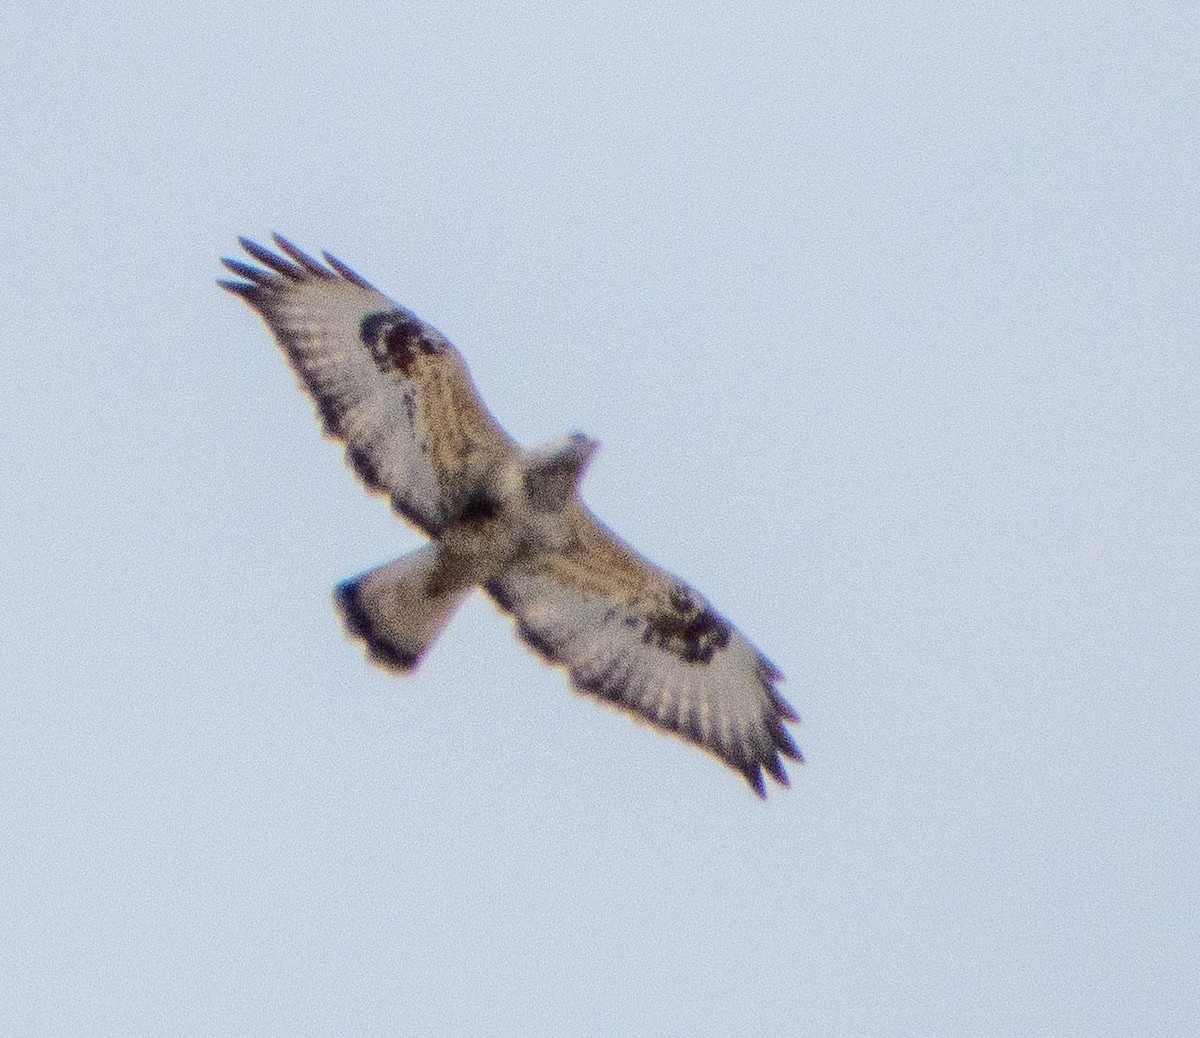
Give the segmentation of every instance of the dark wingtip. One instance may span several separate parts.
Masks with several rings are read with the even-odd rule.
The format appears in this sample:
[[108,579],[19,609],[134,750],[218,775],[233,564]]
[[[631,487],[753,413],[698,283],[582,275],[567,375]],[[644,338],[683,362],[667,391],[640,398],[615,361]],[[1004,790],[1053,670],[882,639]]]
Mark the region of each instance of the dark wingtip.
[[773,744],[772,749],[797,762],[803,762],[802,754],[793,741],[789,732],[784,726],[785,714],[774,717],[769,717],[767,722],[770,735]]
[[304,267],[295,264],[254,241],[245,237],[239,237],[238,241],[242,248],[253,258],[265,266],[286,278],[295,281],[304,281],[307,275]]
[[375,287],[355,271],[339,260],[328,252],[323,252],[322,257],[337,274],[347,281],[361,288],[372,291],[378,291]]
[[335,276],[332,272],[280,234],[273,232],[272,238],[278,248],[288,257],[297,263],[307,271],[317,277],[328,280]]
[[764,681],[763,686],[777,715],[789,722],[799,722],[800,718],[797,712],[775,687],[771,681]]
[[777,741],[777,748],[779,753],[799,764],[805,764],[805,759],[802,752],[795,744],[786,732],[784,738]]
[[231,258],[223,257],[221,262],[229,271],[250,282],[265,287],[278,286],[281,282],[277,276],[261,269]]
[[765,785],[761,771],[758,764],[753,764],[742,771],[753,792],[762,800],[766,800],[766,792]]
[[776,783],[785,788],[790,787],[790,779],[779,758],[778,754],[772,754],[770,757],[762,761],[762,766]]
[[377,637],[372,623],[359,598],[359,578],[353,578],[338,585],[334,592],[335,601],[348,634],[364,642],[372,660],[389,669],[406,673],[413,671],[420,661],[420,656],[384,642]]
[[775,664],[759,653],[757,661],[766,681],[770,683],[785,681],[783,673]]
[[322,254],[328,266],[324,265],[279,233],[273,232],[272,239],[279,252],[274,251],[245,236],[239,236],[237,240],[242,249],[262,267],[256,267],[240,260],[223,257],[220,262],[241,280],[218,279],[218,285],[256,306],[260,304],[268,294],[285,291],[285,281],[302,282],[318,279],[330,281],[340,278],[358,287],[374,292],[379,291],[363,277],[327,252]]
[[261,289],[259,285],[223,279],[217,279],[216,284],[220,287],[242,298],[252,304],[257,304],[261,294]]

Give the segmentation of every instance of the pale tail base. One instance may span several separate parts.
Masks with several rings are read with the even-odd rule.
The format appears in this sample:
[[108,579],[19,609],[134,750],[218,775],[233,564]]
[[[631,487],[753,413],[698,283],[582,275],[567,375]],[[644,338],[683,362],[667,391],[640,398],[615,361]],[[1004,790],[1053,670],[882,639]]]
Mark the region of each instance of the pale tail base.
[[438,568],[438,547],[430,545],[414,553],[346,581],[336,588],[335,597],[348,632],[365,642],[372,659],[387,668],[399,671],[411,671],[436,639],[469,590],[470,586],[429,594],[430,579]]

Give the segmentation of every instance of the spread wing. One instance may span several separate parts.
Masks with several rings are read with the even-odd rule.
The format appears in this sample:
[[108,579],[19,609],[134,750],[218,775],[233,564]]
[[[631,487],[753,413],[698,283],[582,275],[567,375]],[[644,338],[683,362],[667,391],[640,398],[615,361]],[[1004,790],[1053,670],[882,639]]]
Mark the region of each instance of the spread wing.
[[218,282],[245,300],[266,322],[321,415],[327,434],[345,444],[347,461],[369,488],[389,495],[394,508],[433,537],[440,533],[479,472],[516,451],[516,446],[481,403],[461,355],[439,332],[389,299],[327,252],[322,264],[276,234],[278,254],[244,238],[238,241],[259,266],[225,258],[224,265],[241,279]]
[[742,774],[759,796],[764,796],[763,770],[782,786],[789,782],[779,756],[803,760],[784,725],[798,717],[775,687],[782,674],[698,593],[641,557],[604,527],[578,503],[568,513],[573,535],[569,549],[512,569],[486,586],[497,603],[516,618],[520,636],[549,662],[566,667],[574,686],[702,747]]

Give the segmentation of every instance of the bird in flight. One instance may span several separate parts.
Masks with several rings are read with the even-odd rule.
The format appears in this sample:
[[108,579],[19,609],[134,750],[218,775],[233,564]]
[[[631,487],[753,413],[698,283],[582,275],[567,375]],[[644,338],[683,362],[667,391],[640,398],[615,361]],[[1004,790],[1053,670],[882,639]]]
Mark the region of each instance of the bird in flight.
[[426,547],[345,581],[334,592],[344,623],[377,663],[398,673],[412,672],[467,593],[478,586],[515,619],[519,636],[547,662],[566,669],[573,687],[695,744],[741,774],[760,797],[765,796],[764,772],[780,785],[789,785],[781,757],[803,761],[785,726],[799,718],[775,687],[782,673],[698,592],[640,555],[597,520],[581,500],[578,486],[598,443],[578,433],[538,450],[525,451],[503,430],[479,398],[462,356],[446,338],[327,252],[319,262],[276,234],[276,252],[244,238],[238,241],[256,265],[227,257],[222,263],[238,279],[218,281],[262,317],[319,412],[326,434],[344,445],[347,462],[370,489],[388,496],[393,507],[431,539]]

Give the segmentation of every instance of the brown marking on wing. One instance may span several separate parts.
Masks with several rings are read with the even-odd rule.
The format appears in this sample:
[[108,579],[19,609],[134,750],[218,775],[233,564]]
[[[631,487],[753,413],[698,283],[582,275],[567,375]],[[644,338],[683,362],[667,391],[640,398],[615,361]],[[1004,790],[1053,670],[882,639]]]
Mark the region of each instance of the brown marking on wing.
[[364,319],[361,326],[361,337],[370,350],[377,368],[386,375],[394,371],[404,377],[411,377],[414,360],[421,354],[447,353],[444,345],[427,334],[428,330],[414,315],[400,310],[392,310],[372,314]]
[[613,599],[627,608],[645,612],[656,612],[669,608],[670,581],[664,574],[652,567],[595,518],[582,504],[574,503],[566,514],[572,538],[568,547],[541,560],[536,570],[559,583],[576,588],[581,592]]
[[366,280],[326,252],[324,265],[286,239],[275,236],[277,252],[244,238],[239,241],[258,267],[234,258],[222,261],[239,280],[223,280],[218,283],[244,300],[263,317],[315,404],[328,436],[344,443],[348,461],[370,489],[390,495],[394,507],[430,535],[439,535],[450,509],[470,481],[456,478],[470,464],[472,474],[507,458],[518,449],[479,399],[464,360],[441,333],[373,288]]
[[709,607],[701,598],[681,583],[648,563],[579,506],[570,516],[576,540],[568,549],[549,557],[538,572],[585,593],[601,596],[618,603],[627,614],[644,618],[643,641],[675,653],[688,663],[707,663],[715,651],[728,644],[732,629],[728,621]]
[[411,357],[408,376],[421,387],[418,397],[418,421],[427,434],[427,450],[430,463],[443,479],[452,478],[464,469],[474,457],[493,463],[508,457],[516,450],[514,442],[499,429],[489,413],[480,408],[475,389],[466,370],[456,358],[423,353]]
[[498,605],[516,618],[519,637],[549,663],[567,668],[573,687],[645,722],[694,743],[742,774],[758,796],[765,796],[764,773],[784,786],[789,782],[780,757],[803,760],[785,726],[798,718],[774,684],[781,674],[697,592],[638,556],[585,513],[575,517],[582,540],[548,558],[540,558],[485,586]]
[[728,644],[731,633],[730,623],[708,607],[686,610],[677,608],[670,612],[655,612],[647,616],[644,640],[675,651],[687,662],[704,663],[710,660],[714,651]]

